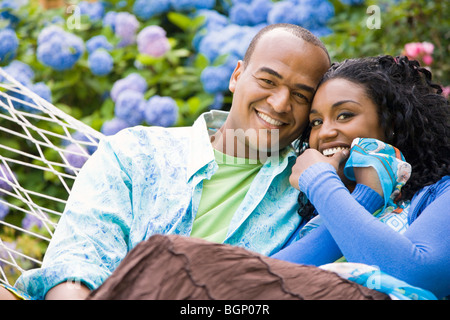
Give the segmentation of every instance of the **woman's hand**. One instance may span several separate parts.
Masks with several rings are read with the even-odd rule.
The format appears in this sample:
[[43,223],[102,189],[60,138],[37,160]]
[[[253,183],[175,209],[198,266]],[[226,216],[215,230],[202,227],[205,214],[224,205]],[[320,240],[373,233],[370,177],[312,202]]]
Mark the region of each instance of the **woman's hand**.
[[330,157],[325,156],[317,150],[313,149],[307,149],[298,157],[295,164],[292,169],[292,172],[290,176],[289,180],[291,184],[294,188],[299,189],[298,181],[302,173],[312,165],[320,162],[329,163],[338,171],[340,164],[344,162],[348,158],[349,150],[343,150],[336,153]]

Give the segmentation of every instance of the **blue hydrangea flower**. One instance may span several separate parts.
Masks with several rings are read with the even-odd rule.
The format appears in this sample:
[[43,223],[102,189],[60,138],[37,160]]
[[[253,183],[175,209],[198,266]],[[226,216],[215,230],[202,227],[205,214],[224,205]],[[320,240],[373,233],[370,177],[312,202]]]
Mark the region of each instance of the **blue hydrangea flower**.
[[201,81],[203,85],[205,92],[215,94],[215,93],[224,92],[229,88],[229,82],[231,75],[230,71],[227,67],[223,66],[208,66],[202,71],[201,76]]
[[143,77],[136,73],[131,73],[126,77],[122,79],[116,81],[113,85],[110,95],[113,101],[116,102],[118,97],[123,91],[128,90],[133,90],[138,92],[143,93],[147,90],[147,86],[148,86],[146,81]]
[[4,70],[10,75],[21,83],[25,85],[29,84],[33,79],[35,75],[34,72],[30,66],[18,60],[13,60],[8,66],[4,67]]
[[104,122],[102,126],[101,131],[104,135],[108,136],[113,135],[124,129],[129,127],[130,126],[125,120],[115,117],[112,119]]
[[145,121],[150,125],[158,126],[167,127],[171,126],[175,124],[178,118],[178,107],[174,99],[170,97],[163,97],[156,95],[149,99],[145,107],[144,111]]
[[104,27],[110,27],[113,32],[115,31],[115,23],[117,12],[113,11],[108,11],[103,18],[103,19],[102,23]]
[[91,38],[87,41],[86,42],[86,48],[89,54],[101,48],[106,50],[109,51],[113,49],[113,46],[107,39],[104,35],[98,35]]
[[250,14],[252,18],[252,25],[256,25],[262,23],[266,23],[267,21],[268,13],[272,10],[273,6],[273,2],[270,0],[253,0],[253,1],[250,6]]
[[144,119],[143,110],[145,106],[146,102],[142,93],[138,92],[134,90],[125,90],[119,95],[115,104],[115,116],[127,122],[130,126],[134,126],[138,125],[142,123]]
[[281,2],[274,3],[272,10],[268,14],[267,20],[269,24],[286,23],[297,24],[297,19],[295,11],[296,5],[295,3],[288,1],[283,1]]
[[36,83],[31,85],[30,87],[31,91],[32,91],[42,98],[51,103],[52,101],[52,93],[49,87],[43,82],[38,82]]
[[98,49],[89,55],[88,60],[88,65],[94,75],[101,76],[103,76],[109,74],[113,68],[113,59],[112,57],[106,50],[102,49]]
[[66,32],[58,26],[53,25],[43,29],[38,37],[37,58],[43,64],[59,71],[66,70],[72,68],[74,65],[82,55],[84,51],[84,43],[82,39],[69,32]]
[[198,9],[213,9],[215,5],[216,1],[217,0],[171,0],[171,4],[173,9],[176,11],[186,11]]
[[248,25],[252,24],[252,18],[251,13],[250,6],[244,3],[237,3],[231,8],[229,13],[230,21],[233,23],[240,25]]
[[16,34],[14,30],[6,28],[2,30],[0,30],[0,63],[4,64],[3,63],[11,61],[16,56],[19,42]]
[[137,37],[137,43],[139,52],[155,57],[159,57],[164,55],[170,48],[170,44],[166,36],[166,33],[164,29],[155,25],[145,27],[145,28],[140,31]]
[[340,0],[341,3],[348,5],[357,5],[364,4],[365,2],[365,0]]
[[143,20],[147,20],[155,16],[169,11],[171,7],[171,3],[170,0],[136,0],[133,6],[133,13],[138,17]]
[[9,212],[9,206],[1,202],[0,203],[0,220],[4,220],[4,219]]
[[78,4],[80,11],[82,15],[87,15],[92,22],[100,21],[103,17],[105,9],[103,3],[100,1],[91,2],[85,1],[80,1]]

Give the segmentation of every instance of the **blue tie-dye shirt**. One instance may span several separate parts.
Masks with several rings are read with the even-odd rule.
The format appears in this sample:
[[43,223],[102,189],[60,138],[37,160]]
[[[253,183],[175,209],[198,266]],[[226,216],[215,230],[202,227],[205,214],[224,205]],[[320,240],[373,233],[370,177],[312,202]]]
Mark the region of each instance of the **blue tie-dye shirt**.
[[[98,149],[85,164],[75,182],[64,213],[47,251],[41,268],[27,271],[16,281],[16,287],[37,299],[43,299],[48,290],[59,283],[69,280],[80,281],[92,289],[97,288],[112,273],[128,252],[140,242],[155,234],[171,234],[190,235],[194,219],[200,202],[203,180],[211,177],[218,168],[210,141],[209,131],[219,128],[224,122],[228,113],[219,111],[204,113],[191,127],[167,128],[141,126],[123,130],[117,135],[105,138],[100,144]],[[288,147],[277,156],[267,160],[254,180],[245,198],[233,217],[224,243],[241,246],[260,253],[268,255],[279,250],[296,229],[301,220],[298,214],[298,191],[289,185],[289,176],[296,157],[294,150]]]

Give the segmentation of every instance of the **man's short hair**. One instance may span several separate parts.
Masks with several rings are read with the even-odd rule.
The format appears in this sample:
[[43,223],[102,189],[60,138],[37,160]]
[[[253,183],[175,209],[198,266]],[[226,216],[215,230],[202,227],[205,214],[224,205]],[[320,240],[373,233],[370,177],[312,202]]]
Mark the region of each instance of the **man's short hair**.
[[244,57],[244,65],[247,65],[259,40],[262,36],[271,31],[275,29],[282,29],[287,31],[301,39],[307,42],[319,47],[324,50],[330,62],[331,62],[329,54],[325,46],[319,38],[306,29],[297,25],[285,23],[280,23],[276,24],[272,24],[265,27],[260,30],[251,41]]

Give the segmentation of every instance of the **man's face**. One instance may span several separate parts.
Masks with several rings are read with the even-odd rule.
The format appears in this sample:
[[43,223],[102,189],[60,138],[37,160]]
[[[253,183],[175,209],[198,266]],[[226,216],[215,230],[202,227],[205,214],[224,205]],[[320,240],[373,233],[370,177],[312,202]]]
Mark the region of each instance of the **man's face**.
[[[259,40],[247,65],[239,62],[230,80],[229,88],[233,94],[233,101],[229,116],[225,125],[225,129],[241,129],[245,132],[252,131],[256,133],[246,135],[244,140],[237,142],[247,147],[261,151],[271,151],[281,150],[299,137],[308,124],[310,106],[316,87],[322,76],[329,67],[329,60],[323,49],[300,39],[285,30],[277,29],[266,34]],[[272,141],[274,136],[277,141]],[[268,150],[263,150],[266,145]],[[266,134],[262,134],[265,130]]]

